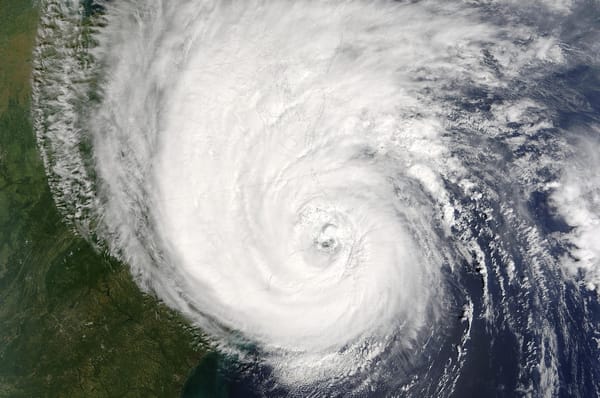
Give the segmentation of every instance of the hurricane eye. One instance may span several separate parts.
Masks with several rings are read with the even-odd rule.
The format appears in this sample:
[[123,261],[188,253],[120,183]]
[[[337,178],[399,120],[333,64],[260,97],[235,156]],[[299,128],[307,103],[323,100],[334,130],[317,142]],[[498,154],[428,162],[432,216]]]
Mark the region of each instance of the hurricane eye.
[[314,242],[319,250],[329,254],[335,253],[338,249],[339,242],[336,236],[337,229],[335,225],[327,224],[321,230]]

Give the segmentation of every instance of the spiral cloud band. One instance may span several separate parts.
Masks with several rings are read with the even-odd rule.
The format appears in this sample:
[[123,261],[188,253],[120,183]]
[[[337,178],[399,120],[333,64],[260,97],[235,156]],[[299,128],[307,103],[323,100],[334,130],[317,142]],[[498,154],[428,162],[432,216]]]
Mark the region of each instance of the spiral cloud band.
[[[512,2],[274,1],[127,1],[99,3],[96,13],[75,4],[46,1],[38,40],[34,81],[34,115],[40,145],[57,203],[80,233],[128,264],[138,284],[181,312],[222,350],[269,367],[280,384],[301,394],[347,383],[350,392],[373,391],[444,396],[454,393],[468,359],[474,326],[490,331],[500,324],[520,341],[514,353],[523,364],[514,388],[557,391],[562,327],[545,314],[549,291],[573,286],[560,266],[565,257],[552,255],[543,229],[521,213],[523,205],[504,188],[519,185],[523,197],[542,191],[568,219],[568,199],[561,193],[559,153],[551,181],[543,179],[541,170],[552,159],[536,158],[539,169],[529,165],[532,154],[517,155],[528,145],[545,154],[543,145],[568,146],[567,140],[535,138],[554,130],[552,107],[542,102],[526,79],[541,79],[546,72],[569,67],[559,35],[541,34],[536,25],[503,18],[508,10],[529,13]],[[557,21],[568,17],[575,5],[565,2],[540,2],[535,4]],[[501,176],[498,159],[514,162],[509,172]],[[518,305],[524,310],[508,317],[509,307]],[[577,225],[588,237],[595,229]],[[566,305],[551,309],[564,316]],[[586,266],[595,269],[593,253]],[[494,101],[503,92],[518,92]]]

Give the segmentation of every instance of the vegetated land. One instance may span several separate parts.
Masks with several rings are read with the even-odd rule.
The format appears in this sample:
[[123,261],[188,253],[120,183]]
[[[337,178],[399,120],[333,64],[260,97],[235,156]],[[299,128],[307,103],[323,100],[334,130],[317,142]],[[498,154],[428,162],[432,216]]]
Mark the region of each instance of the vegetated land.
[[152,298],[139,291],[124,265],[95,251],[63,223],[52,199],[36,145],[30,117],[30,85],[31,53],[36,31],[37,10],[31,0],[0,0],[0,397],[178,397],[188,375],[203,355],[202,348],[193,343],[194,334],[180,317]]

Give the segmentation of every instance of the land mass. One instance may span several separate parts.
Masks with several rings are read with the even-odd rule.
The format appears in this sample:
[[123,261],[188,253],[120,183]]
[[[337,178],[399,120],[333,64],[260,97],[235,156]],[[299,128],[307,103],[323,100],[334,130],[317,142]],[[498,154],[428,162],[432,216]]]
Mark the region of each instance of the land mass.
[[64,223],[53,201],[36,144],[30,116],[30,94],[31,57],[39,12],[32,0],[0,0],[0,397],[174,397],[180,395],[189,374],[205,355],[205,349],[185,320],[152,297],[141,292],[133,282],[126,266],[104,254],[97,252]]

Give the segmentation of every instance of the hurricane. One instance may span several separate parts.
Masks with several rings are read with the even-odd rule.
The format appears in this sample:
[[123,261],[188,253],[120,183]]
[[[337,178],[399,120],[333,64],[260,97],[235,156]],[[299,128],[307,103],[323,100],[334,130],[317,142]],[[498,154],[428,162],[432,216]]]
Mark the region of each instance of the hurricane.
[[225,0],[75,1],[43,0],[33,66],[33,121],[53,196],[67,223],[94,246],[127,264],[138,286],[182,314],[218,351],[240,363],[239,377],[252,381],[255,396],[471,396],[475,392],[491,396],[600,396],[600,309],[597,290],[600,286],[600,52],[599,5],[591,1],[501,1]]

